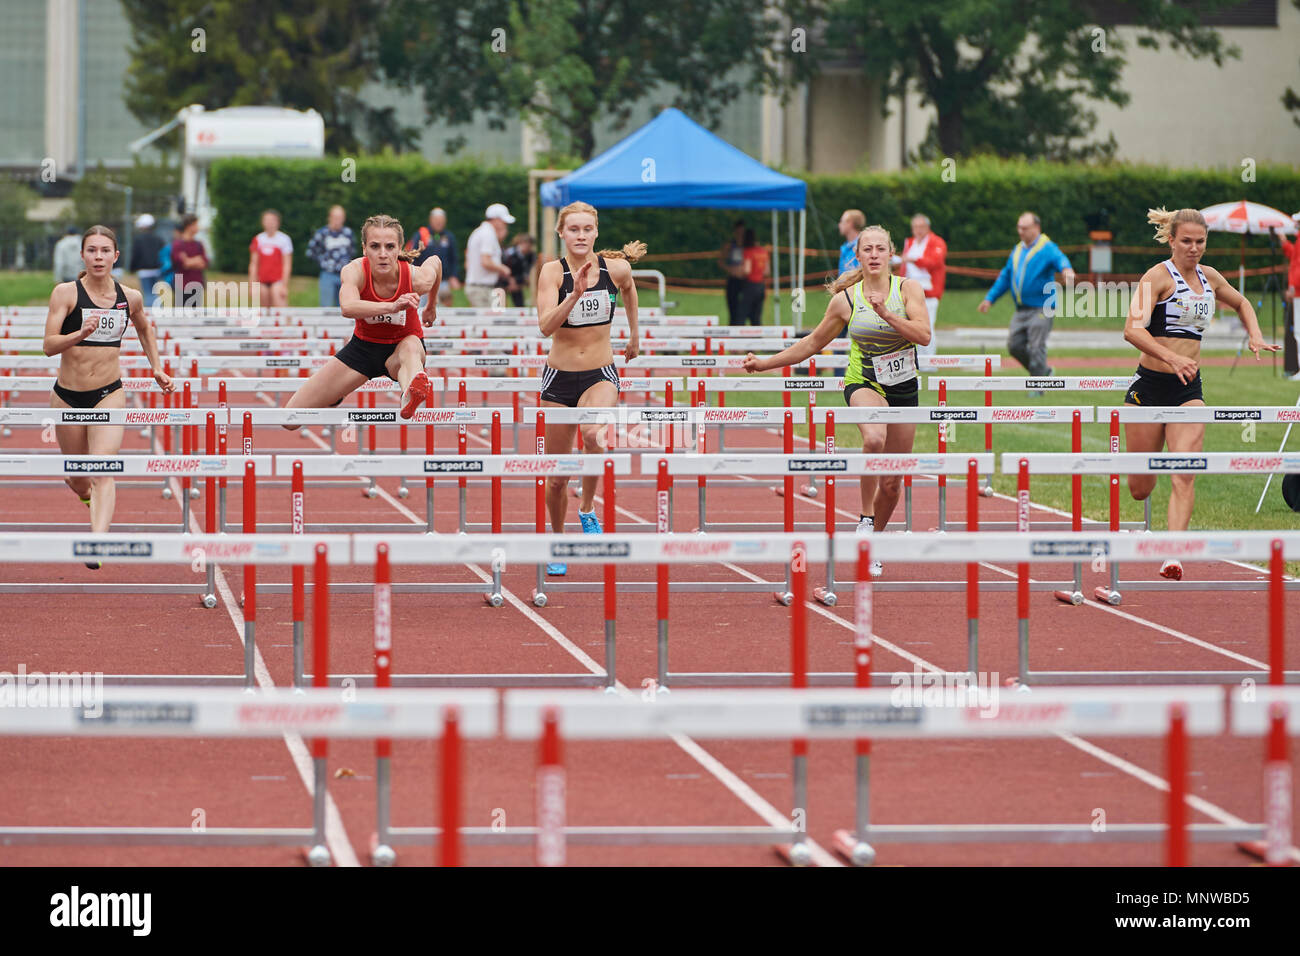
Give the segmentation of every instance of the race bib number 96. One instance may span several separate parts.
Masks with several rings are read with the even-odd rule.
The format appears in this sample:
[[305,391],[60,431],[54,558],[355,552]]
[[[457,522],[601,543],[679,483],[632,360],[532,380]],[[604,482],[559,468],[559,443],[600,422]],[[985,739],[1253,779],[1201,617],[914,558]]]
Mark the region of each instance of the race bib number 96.
[[912,347],[900,351],[880,356],[872,356],[872,362],[876,381],[883,385],[894,385],[915,378],[917,373],[916,354]]

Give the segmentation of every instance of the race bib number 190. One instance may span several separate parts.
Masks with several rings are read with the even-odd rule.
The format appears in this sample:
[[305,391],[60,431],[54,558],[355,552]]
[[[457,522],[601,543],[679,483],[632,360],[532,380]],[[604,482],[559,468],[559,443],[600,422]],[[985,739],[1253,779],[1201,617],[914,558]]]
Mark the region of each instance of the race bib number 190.
[[912,347],[900,351],[880,356],[873,356],[872,361],[876,381],[883,385],[893,385],[915,378],[917,373],[916,354]]

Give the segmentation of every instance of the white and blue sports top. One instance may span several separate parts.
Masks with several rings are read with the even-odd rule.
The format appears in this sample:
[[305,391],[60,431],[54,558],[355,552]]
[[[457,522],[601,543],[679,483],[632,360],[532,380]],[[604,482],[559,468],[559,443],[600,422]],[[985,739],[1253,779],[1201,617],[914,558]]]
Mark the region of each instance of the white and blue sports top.
[[1187,282],[1169,259],[1163,263],[1175,282],[1173,294],[1155,304],[1147,329],[1153,337],[1167,337],[1201,339],[1204,329],[1215,313],[1215,296],[1208,280],[1198,264],[1195,268],[1202,291],[1198,293],[1193,291]]

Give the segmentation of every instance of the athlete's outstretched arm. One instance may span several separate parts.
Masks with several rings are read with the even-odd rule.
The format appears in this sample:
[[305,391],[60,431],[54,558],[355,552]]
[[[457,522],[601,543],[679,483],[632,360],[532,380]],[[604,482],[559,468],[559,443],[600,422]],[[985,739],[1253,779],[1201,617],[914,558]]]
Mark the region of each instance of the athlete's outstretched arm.
[[427,294],[427,303],[421,315],[422,324],[428,327],[436,323],[436,310],[438,293],[441,282],[441,258],[431,255],[422,266],[412,269],[412,288],[417,295],[423,296]]
[[756,356],[751,352],[746,356],[744,367],[747,372],[756,372],[797,365],[824,349],[840,333],[851,317],[851,307],[842,293],[836,293],[829,304],[823,319],[814,331],[783,351],[765,358]]
[[143,349],[150,363],[151,373],[164,392],[174,391],[175,386],[171,378],[164,372],[159,356],[155,334],[152,325],[144,315],[142,293],[126,286],[124,290],[127,297],[130,318],[135,328]]
[[628,342],[624,351],[624,357],[628,362],[639,355],[638,305],[637,291],[632,272],[632,264],[623,259],[611,258],[606,261],[611,277],[623,295],[625,311],[628,320],[629,330]]
[[1283,346],[1265,344],[1256,316],[1253,305],[1216,270],[1207,266],[1202,266],[1215,294],[1216,302],[1234,310],[1238,315],[1249,336],[1248,347],[1254,354],[1258,362],[1261,351],[1280,351]]

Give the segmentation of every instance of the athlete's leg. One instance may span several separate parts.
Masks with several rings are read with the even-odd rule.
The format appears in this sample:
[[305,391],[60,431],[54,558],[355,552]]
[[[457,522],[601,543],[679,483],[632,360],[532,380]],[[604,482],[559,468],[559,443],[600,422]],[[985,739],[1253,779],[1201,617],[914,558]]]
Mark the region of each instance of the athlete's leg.
[[425,368],[425,351],[421,337],[414,335],[409,335],[401,340],[391,356],[386,360],[385,367],[389,375],[397,381],[405,394],[409,387],[411,380]]
[[[611,382],[601,381],[588,388],[579,398],[578,407],[591,408],[612,408],[618,404],[618,390]],[[584,451],[588,454],[602,454],[607,450],[602,439],[605,425],[586,425],[581,427]],[[592,512],[594,505],[594,499],[600,478],[594,475],[583,476],[580,512]]]
[[[879,531],[884,530],[898,502],[902,483],[899,475],[886,475],[880,477],[875,494],[874,503],[874,530]],[[888,454],[904,454],[912,452],[916,428],[916,424],[892,424],[887,427],[887,434],[883,451]]]
[[[1187,531],[1195,500],[1194,474],[1170,474],[1171,491],[1168,509],[1168,531]],[[1166,435],[1169,451],[1173,453],[1198,453],[1202,451],[1205,427],[1203,423],[1171,423],[1166,426]],[[1204,402],[1198,399],[1184,403],[1185,406],[1204,406]]]
[[[1149,453],[1162,451],[1165,443],[1165,425],[1161,423],[1125,423],[1125,451],[1137,453]],[[1158,477],[1153,474],[1129,474],[1127,480],[1131,496],[1136,500],[1141,501],[1146,499],[1152,494]]]
[[[569,478],[553,476],[547,479],[546,492],[546,501],[552,529],[556,533],[563,533],[567,511],[567,488]],[[572,424],[555,424],[548,422],[545,430],[546,454],[568,454],[573,445],[577,426]],[[540,405],[544,408],[564,408],[568,406],[543,400]]]
[[[89,449],[87,432],[90,426],[80,425],[57,425],[55,429],[55,435],[60,451],[65,455],[87,455]],[[90,478],[82,476],[65,478],[65,482],[82,501],[90,499]],[[71,407],[56,394],[51,393],[51,408],[64,409]]]
[[[334,356],[317,371],[289,398],[285,408],[326,408],[336,405],[368,380],[365,375],[349,367]],[[302,426],[294,425],[283,425],[287,430],[295,430]]]
[[1032,361],[1028,352],[1029,334],[1029,323],[1032,316],[1032,310],[1022,309],[1017,309],[1013,314],[1009,327],[1008,351],[1026,370],[1030,369]]
[[[863,443],[862,449],[864,454],[880,454],[885,450],[888,426],[881,424],[860,424],[859,428],[862,435]],[[873,518],[879,478],[874,475],[860,477],[861,514]],[[886,407],[888,403],[883,395],[869,385],[854,390],[850,398],[850,407]]]
[[[115,509],[115,479],[108,475],[95,475],[90,480],[90,510],[92,531],[105,533],[109,530]],[[120,453],[125,429],[123,425],[96,425],[87,427],[88,454],[114,457]],[[126,389],[117,389],[96,405],[97,409],[126,408]]]

